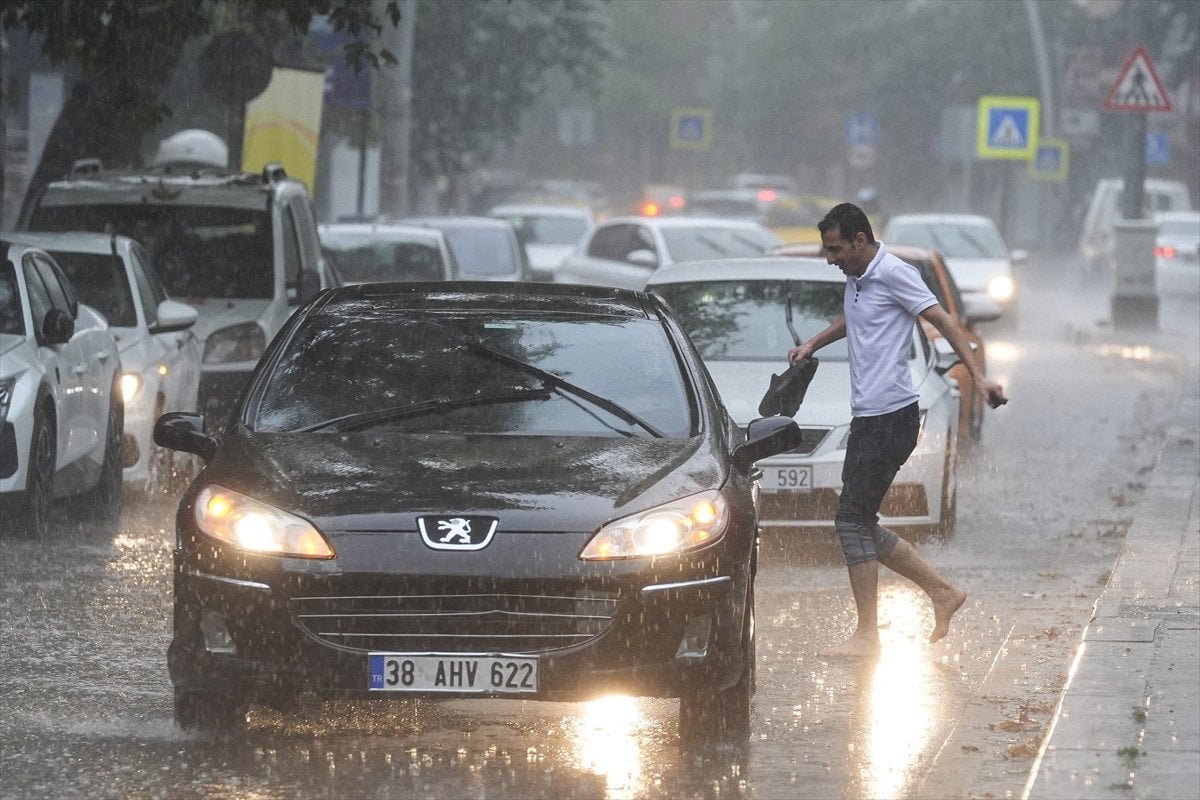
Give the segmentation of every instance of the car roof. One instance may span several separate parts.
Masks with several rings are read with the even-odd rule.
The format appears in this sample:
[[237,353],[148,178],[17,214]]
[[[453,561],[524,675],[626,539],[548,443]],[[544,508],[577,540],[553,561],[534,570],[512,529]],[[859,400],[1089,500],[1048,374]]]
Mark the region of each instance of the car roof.
[[824,259],[789,256],[767,256],[754,258],[717,259],[692,262],[679,262],[659,268],[651,274],[646,286],[700,281],[743,280],[798,280],[837,283],[844,283],[846,278],[838,269],[827,264]]
[[468,228],[499,228],[511,230],[512,226],[508,221],[486,216],[456,215],[449,215],[445,216],[429,216],[404,218],[395,221],[402,224],[433,227],[445,230]]
[[182,175],[161,171],[109,172],[90,173],[83,177],[49,183],[38,201],[39,207],[90,205],[190,205],[265,209],[266,198],[276,183],[266,183],[261,176],[250,173],[227,171],[203,171]]
[[706,216],[661,216],[651,217],[636,215],[629,215],[609,218],[602,224],[609,225],[617,223],[634,224],[644,224],[660,228],[724,228],[750,230],[768,230],[762,224],[752,221]]
[[507,203],[494,206],[489,211],[490,215],[507,214],[534,216],[549,216],[591,220],[593,215],[590,209],[584,206],[549,204],[527,204]]
[[47,251],[56,251],[97,254],[111,254],[115,242],[118,250],[124,251],[134,240],[127,236],[90,232],[30,232],[20,231],[6,234],[10,239],[28,244]]
[[994,221],[989,217],[983,215],[946,213],[915,213],[895,215],[888,222],[887,227],[889,228],[898,223],[917,223],[951,225],[982,225],[995,227]]
[[1155,220],[1162,221],[1193,221],[1200,220],[1200,211],[1162,211],[1155,214]]
[[443,282],[370,283],[341,287],[327,291],[313,310],[317,314],[322,307],[343,302],[373,301],[389,307],[426,311],[515,312],[636,318],[656,318],[657,314],[650,297],[645,293],[631,290],[587,285],[486,281],[441,281]]
[[426,226],[404,223],[374,222],[356,223],[327,223],[318,225],[318,233],[357,234],[389,234],[401,236],[417,237],[428,240],[439,240],[444,236],[440,230]]

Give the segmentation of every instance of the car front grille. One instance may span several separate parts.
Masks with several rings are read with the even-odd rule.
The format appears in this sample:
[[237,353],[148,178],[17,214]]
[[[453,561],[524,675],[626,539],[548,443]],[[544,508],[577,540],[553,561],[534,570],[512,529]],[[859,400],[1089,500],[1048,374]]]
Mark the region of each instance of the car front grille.
[[325,643],[358,651],[498,653],[540,653],[579,645],[603,633],[610,625],[619,602],[615,592],[578,591],[559,595],[543,594],[476,594],[295,597],[289,602],[293,614],[305,631]]
[[[827,488],[805,491],[761,492],[758,515],[762,520],[778,520],[802,523],[806,521],[823,522],[832,521],[838,509],[840,491]],[[882,502],[879,513],[886,517],[920,517],[929,515],[931,511],[923,484],[898,484],[890,487]]]

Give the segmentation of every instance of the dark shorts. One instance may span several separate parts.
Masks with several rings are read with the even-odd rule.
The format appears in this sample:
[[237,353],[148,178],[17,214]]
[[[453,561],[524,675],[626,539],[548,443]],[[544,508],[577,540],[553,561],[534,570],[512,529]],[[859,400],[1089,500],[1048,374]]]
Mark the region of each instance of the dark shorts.
[[848,566],[889,555],[898,541],[896,534],[878,524],[878,513],[885,495],[900,468],[915,449],[919,428],[919,406],[915,402],[892,413],[869,417],[857,417],[852,420],[842,474],[843,485],[835,518],[835,525]]

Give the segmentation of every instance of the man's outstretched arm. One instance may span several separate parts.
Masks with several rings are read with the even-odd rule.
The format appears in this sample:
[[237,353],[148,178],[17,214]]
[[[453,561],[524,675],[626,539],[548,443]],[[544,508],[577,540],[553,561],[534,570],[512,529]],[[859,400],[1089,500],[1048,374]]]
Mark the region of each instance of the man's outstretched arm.
[[920,316],[935,326],[952,346],[969,372],[976,387],[983,393],[988,405],[994,409],[1005,404],[1008,400],[1000,384],[987,378],[979,367],[968,339],[962,330],[940,305],[936,304],[921,312]]
[[846,336],[846,324],[844,316],[840,316],[837,320],[824,330],[797,346],[789,349],[787,356],[789,364],[794,364],[811,356],[819,349]]

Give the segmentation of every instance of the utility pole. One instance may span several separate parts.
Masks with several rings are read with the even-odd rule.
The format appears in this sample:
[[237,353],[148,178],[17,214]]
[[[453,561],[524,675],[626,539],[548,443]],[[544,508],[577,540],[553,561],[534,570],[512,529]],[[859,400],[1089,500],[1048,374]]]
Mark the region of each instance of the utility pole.
[[382,43],[398,60],[398,64],[380,69],[379,91],[376,96],[380,108],[381,126],[380,181],[379,212],[383,215],[394,217],[406,216],[409,212],[411,105],[412,96],[411,81],[416,9],[416,0],[398,0],[401,15],[399,26],[391,26],[385,14],[386,0],[375,0],[376,13],[385,20]]

